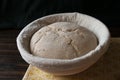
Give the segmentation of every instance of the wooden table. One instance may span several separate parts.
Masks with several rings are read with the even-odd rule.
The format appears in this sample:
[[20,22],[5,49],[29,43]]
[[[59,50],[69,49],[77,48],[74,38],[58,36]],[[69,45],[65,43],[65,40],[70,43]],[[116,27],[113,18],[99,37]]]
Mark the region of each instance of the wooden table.
[[[16,38],[18,34],[20,31],[21,30],[0,30],[0,80],[21,80],[23,77],[28,66],[28,65],[21,57],[17,48],[16,43]],[[111,27],[113,28],[109,28],[111,33],[111,36],[114,37],[120,37],[120,27]]]
[[20,31],[18,30],[0,30],[0,80],[21,80],[28,66],[28,65],[21,57],[17,48],[16,43],[16,38],[17,36]]

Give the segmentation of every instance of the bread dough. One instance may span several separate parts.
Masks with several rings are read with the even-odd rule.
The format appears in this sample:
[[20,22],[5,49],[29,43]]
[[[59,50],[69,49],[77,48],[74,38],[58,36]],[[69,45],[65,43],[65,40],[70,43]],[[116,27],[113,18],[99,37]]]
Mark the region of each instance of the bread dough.
[[44,58],[61,59],[72,59],[83,55],[94,49],[97,45],[97,39],[95,35],[90,31],[89,30],[74,23],[66,22],[57,22],[52,24],[51,24],[42,28],[35,33],[33,35],[31,39],[30,44],[31,53],[35,55],[36,56],[42,57]]

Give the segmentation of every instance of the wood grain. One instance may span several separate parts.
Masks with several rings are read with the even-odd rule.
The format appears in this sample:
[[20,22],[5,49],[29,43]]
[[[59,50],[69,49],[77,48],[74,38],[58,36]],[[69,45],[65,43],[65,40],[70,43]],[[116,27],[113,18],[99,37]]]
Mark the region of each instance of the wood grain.
[[28,66],[28,65],[21,57],[17,48],[16,43],[16,38],[19,32],[19,30],[0,30],[0,80],[21,80]]

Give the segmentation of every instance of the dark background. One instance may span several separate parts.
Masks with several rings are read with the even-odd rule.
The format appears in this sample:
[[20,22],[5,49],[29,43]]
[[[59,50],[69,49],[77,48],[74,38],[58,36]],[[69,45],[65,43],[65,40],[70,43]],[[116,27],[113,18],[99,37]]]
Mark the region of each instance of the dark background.
[[43,16],[56,13],[69,12],[79,12],[90,15],[97,18],[107,25],[109,28],[112,27],[119,27],[120,25],[120,6],[120,2],[116,0],[0,0],[0,29],[22,29],[26,25],[32,21]]

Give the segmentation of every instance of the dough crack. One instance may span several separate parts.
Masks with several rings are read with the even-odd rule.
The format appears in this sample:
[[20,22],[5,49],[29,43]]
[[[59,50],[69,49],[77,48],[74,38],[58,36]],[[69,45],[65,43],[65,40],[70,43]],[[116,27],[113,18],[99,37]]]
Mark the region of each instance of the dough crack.
[[73,48],[75,51],[75,56],[78,57],[78,49],[73,43],[73,41],[72,38],[70,43]]

